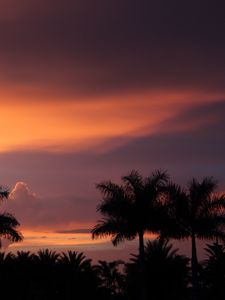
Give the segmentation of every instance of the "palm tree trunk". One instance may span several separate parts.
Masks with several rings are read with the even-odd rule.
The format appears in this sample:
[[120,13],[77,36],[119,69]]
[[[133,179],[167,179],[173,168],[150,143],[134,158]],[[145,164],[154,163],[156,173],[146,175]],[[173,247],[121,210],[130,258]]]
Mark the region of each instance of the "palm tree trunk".
[[143,265],[144,263],[144,234],[142,230],[140,230],[138,234],[139,240],[139,256],[140,260],[142,263]]
[[196,242],[196,238],[194,233],[193,232],[191,237],[192,243],[192,257],[191,261],[192,273],[192,300],[197,300],[198,298],[198,264],[197,253]]
[[147,300],[147,289],[145,277],[145,262],[144,245],[144,234],[143,230],[141,230],[138,232],[139,242],[139,253],[140,271],[140,299],[143,300]]

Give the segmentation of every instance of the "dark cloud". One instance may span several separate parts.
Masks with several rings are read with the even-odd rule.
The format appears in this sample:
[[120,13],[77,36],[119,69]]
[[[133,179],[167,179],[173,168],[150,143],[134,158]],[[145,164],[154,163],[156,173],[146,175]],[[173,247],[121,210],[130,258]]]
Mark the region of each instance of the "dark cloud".
[[7,81],[18,83],[25,83],[35,88],[57,94],[60,90],[64,93],[85,94],[93,95],[103,93],[110,93],[123,90],[148,89],[192,89],[224,91],[224,80],[225,23],[224,18],[225,6],[223,1],[144,1],[102,1],[81,0],[75,1],[54,1],[48,0],[44,2],[36,1],[22,1],[20,8],[15,0],[13,0],[3,6],[3,11],[0,15],[0,36],[2,41],[0,47],[1,72],[0,77],[2,82]]

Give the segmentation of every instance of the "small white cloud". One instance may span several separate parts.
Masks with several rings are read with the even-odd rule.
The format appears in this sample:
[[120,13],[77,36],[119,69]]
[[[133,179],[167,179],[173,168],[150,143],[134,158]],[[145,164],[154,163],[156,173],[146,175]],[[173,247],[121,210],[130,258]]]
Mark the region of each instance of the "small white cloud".
[[36,194],[31,191],[28,186],[27,183],[23,182],[24,181],[20,181],[16,183],[14,188],[13,189],[10,194],[10,199],[18,201],[23,201],[28,199],[26,198],[35,198],[37,197]]
[[57,228],[66,228],[66,230],[70,230],[71,226],[75,226],[74,223],[84,226],[88,223],[95,220],[96,209],[95,208],[95,202],[72,195],[60,195],[52,197],[41,197],[32,191],[27,183],[19,180],[15,185],[10,194],[9,200],[1,203],[1,210],[11,213],[14,215],[21,225],[23,229],[46,228],[50,228],[54,231]]

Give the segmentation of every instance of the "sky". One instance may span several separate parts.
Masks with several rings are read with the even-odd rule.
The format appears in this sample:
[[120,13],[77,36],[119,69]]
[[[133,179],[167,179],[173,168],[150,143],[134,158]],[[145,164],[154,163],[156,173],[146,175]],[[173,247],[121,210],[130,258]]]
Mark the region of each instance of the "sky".
[[[0,155],[0,181],[3,186],[8,186],[12,191],[9,200],[1,205],[1,209],[15,214],[21,225],[24,241],[19,244],[4,243],[11,250],[51,247],[58,249],[70,248],[109,254],[112,249],[109,239],[91,241],[90,230],[101,216],[96,213],[96,207],[101,200],[101,196],[95,187],[96,183],[110,179],[119,183],[121,177],[136,169],[146,176],[156,169],[167,170],[173,180],[184,186],[193,177],[200,179],[205,176],[214,176],[219,182],[219,191],[225,191],[225,55],[225,6],[223,1],[165,1],[73,0],[37,0],[0,0],[0,124],[1,132]],[[135,242],[121,245],[116,253],[131,251],[136,246]]]

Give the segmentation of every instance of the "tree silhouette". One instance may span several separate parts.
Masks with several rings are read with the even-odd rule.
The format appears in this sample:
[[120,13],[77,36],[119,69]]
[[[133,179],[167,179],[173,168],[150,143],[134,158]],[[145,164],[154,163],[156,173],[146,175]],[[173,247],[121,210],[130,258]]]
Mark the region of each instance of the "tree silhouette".
[[[96,295],[98,294],[99,281],[97,276],[97,272],[94,269],[91,264],[91,259],[86,258],[83,252],[79,253],[75,251],[68,251],[67,253],[63,252],[60,256],[58,263],[59,267],[59,273],[64,275],[60,276],[61,280],[59,284],[61,286],[61,290],[60,294],[62,299],[90,299]],[[96,299],[102,299],[99,294],[98,297],[96,296]]]
[[101,286],[108,291],[109,291],[109,295],[113,300],[115,296],[122,295],[124,287],[125,277],[119,270],[119,266],[125,263],[121,260],[118,260],[109,262],[101,260],[99,260],[97,265],[95,266],[95,270],[97,270],[97,273],[101,280]]
[[58,265],[57,265],[59,257],[60,257],[58,253],[54,251],[48,250],[50,249],[44,249],[46,250],[42,250],[38,251],[34,258],[36,271],[34,275],[35,276],[36,292],[39,296],[40,299],[58,299],[59,290],[58,277]]
[[67,253],[63,252],[60,256],[60,263],[62,264],[73,272],[82,272],[88,269],[90,269],[91,265],[91,259],[87,259],[83,252],[77,253],[79,252],[73,251],[68,251]]
[[103,195],[103,200],[97,209],[104,217],[102,220],[98,221],[97,225],[92,229],[92,238],[102,237],[110,235],[114,246],[125,240],[134,240],[138,235],[139,241],[139,254],[141,259],[144,260],[144,233],[147,231],[155,233],[159,233],[159,221],[160,203],[159,199],[163,189],[169,178],[166,172],[158,171],[153,172],[150,177],[143,178],[137,171],[133,171],[127,176],[122,177],[123,185],[118,185],[109,181],[98,184],[97,187]]
[[171,237],[177,239],[181,239],[190,238],[192,245],[192,257],[191,261],[192,271],[193,298],[196,299],[198,292],[198,261],[197,254],[196,239],[219,239],[224,240],[225,238],[224,228],[225,222],[225,194],[217,195],[214,193],[217,186],[216,181],[211,178],[206,177],[200,183],[195,179],[192,180],[189,185],[187,190],[182,190],[180,186],[172,183],[167,188],[167,198],[165,206],[167,209],[167,216],[164,223],[162,223],[161,235],[165,237]]
[[30,261],[32,261],[34,257],[34,253],[33,255],[30,251],[17,251],[17,253],[16,258],[15,258],[17,262],[23,265]]
[[11,262],[14,258],[15,257],[14,254],[10,253],[12,252],[5,253],[7,252],[0,252],[0,266],[4,265],[5,263],[10,261]]
[[44,249],[46,250],[39,250],[37,253],[36,259],[43,265],[49,266],[54,266],[59,257],[59,255],[56,251],[52,251],[48,249]]
[[[173,248],[172,244],[169,244],[167,240],[161,239],[157,239],[153,241],[148,241],[145,248],[145,278],[147,282],[147,289],[148,299],[157,300],[155,299],[166,300],[182,300],[187,298],[189,273],[189,265],[188,267],[189,260],[187,257],[178,254],[178,249]],[[139,256],[134,254],[130,261],[126,266],[127,280],[128,299],[135,300],[139,299],[139,292],[136,287],[139,280],[143,280],[139,277],[138,266]]]
[[[0,215],[0,237],[2,237],[8,239],[13,242],[17,242],[22,241],[22,235],[17,229],[17,228],[20,224],[19,223],[13,215],[8,213],[3,213],[1,214]],[[0,187],[0,200],[3,200],[8,198],[9,194],[10,193],[8,189],[4,189],[3,187]],[[0,248],[1,246],[1,240],[0,242]]]
[[207,260],[204,261],[202,274],[203,286],[202,290],[204,299],[213,299],[217,300],[225,298],[225,246],[217,243],[212,243],[214,244],[207,244],[207,248],[205,248],[205,249],[207,253]]
[[[35,298],[32,294],[35,289],[34,288],[34,280],[36,275],[35,275],[33,271],[35,266],[35,260],[34,262],[35,255],[33,254],[29,251],[17,251],[17,252],[13,259],[13,263],[12,267],[15,284],[15,289],[13,292],[13,298],[15,297],[18,299],[24,299],[28,300],[30,298]],[[17,294],[19,289],[20,292],[18,296]]]
[[[133,240],[138,236],[139,243],[140,273],[141,278],[144,271],[144,234],[146,231],[154,233],[159,233],[160,213],[161,206],[160,201],[161,193],[169,179],[167,173],[162,171],[157,170],[144,179],[137,171],[132,171],[129,175],[122,177],[123,185],[118,185],[109,181],[98,184],[97,187],[103,195],[103,199],[97,209],[104,217],[102,220],[98,221],[97,225],[92,229],[92,238],[111,235],[113,244],[115,246],[120,242],[126,240]],[[145,285],[144,278],[143,280],[141,290],[141,298],[146,299]]]
[[91,259],[86,258],[85,254],[72,251],[64,252],[60,254],[50,250],[42,250],[35,254],[28,251],[17,251],[16,254],[0,252],[0,270],[1,292],[1,296],[10,299],[28,300],[32,299],[37,300],[59,300],[63,299],[67,300],[78,299],[100,299],[98,300],[124,299],[122,294],[117,290],[113,293],[115,297],[111,298],[111,295],[103,289],[104,279],[97,270],[96,266],[92,266]]

